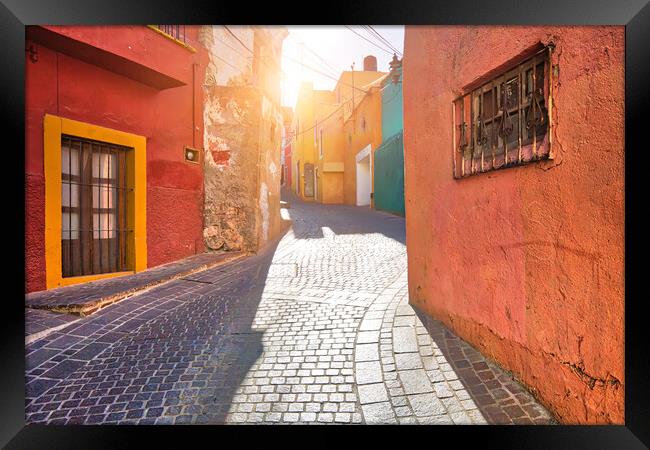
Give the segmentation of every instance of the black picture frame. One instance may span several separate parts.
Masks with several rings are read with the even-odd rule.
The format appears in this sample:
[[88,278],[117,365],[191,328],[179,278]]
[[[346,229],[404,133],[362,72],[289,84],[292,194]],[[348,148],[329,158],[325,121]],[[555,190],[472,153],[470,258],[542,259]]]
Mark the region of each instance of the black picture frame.
[[382,440],[386,432],[394,432],[400,441],[414,446],[417,438],[423,438],[423,445],[437,445],[442,437],[459,443],[469,440],[488,447],[507,448],[586,448],[629,449],[650,447],[650,418],[648,330],[644,308],[646,297],[642,293],[644,251],[648,227],[641,207],[632,204],[648,191],[642,172],[647,166],[647,115],[650,86],[650,6],[646,0],[611,0],[481,1],[462,0],[390,2],[386,0],[364,1],[336,1],[313,5],[266,2],[257,4],[207,1],[145,0],[137,2],[84,0],[2,0],[0,7],[0,43],[2,91],[0,98],[5,136],[4,198],[12,203],[5,215],[5,240],[11,256],[5,253],[1,338],[2,360],[0,443],[8,448],[111,448],[141,445],[135,438],[145,439],[148,447],[158,441],[166,447],[186,444],[188,439],[204,438],[216,445],[228,445],[224,435],[234,433],[240,444],[255,435],[269,442],[287,427],[266,427],[258,428],[192,426],[188,427],[66,426],[24,425],[24,308],[20,300],[24,295],[24,241],[18,237],[24,235],[25,181],[19,170],[24,164],[25,128],[25,26],[33,24],[75,24],[220,23],[231,24],[332,23],[411,24],[450,25],[463,24],[626,25],[625,140],[626,144],[625,271],[625,426],[565,426],[413,427],[396,430],[389,427],[368,427],[299,428],[306,441],[291,440],[286,442],[311,444],[318,432],[335,430],[332,437],[339,440],[341,431],[364,432]]

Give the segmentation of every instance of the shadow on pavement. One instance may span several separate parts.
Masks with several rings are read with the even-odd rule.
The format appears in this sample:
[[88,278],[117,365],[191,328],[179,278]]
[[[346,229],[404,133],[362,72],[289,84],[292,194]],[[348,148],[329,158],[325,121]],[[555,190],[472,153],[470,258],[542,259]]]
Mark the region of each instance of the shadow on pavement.
[[109,307],[39,341],[27,346],[37,348],[28,357],[29,382],[26,389],[26,423],[45,422],[52,424],[161,424],[184,423],[223,423],[236,393],[248,371],[263,351],[262,339],[263,331],[253,330],[252,325],[264,291],[265,282],[280,236],[257,255],[175,280]]
[[514,379],[511,375],[454,334],[441,322],[430,317],[415,306],[411,305],[416,314],[428,332],[432,339],[467,391],[485,419],[490,424],[555,424],[556,422],[548,412],[540,407],[532,395]]
[[[227,296],[225,313],[222,317],[225,326],[210,355],[204,360],[199,359],[193,364],[199,371],[199,376],[192,375],[193,380],[205,379],[205,386],[199,386],[198,399],[193,395],[192,385],[184,401],[195,415],[192,422],[219,424],[224,423],[233,406],[233,398],[239,391],[245,393],[249,387],[241,385],[249,371],[265,350],[261,340],[264,332],[254,329],[253,325],[263,293],[267,276],[277,247],[279,243],[279,239],[251,259],[251,268],[247,270],[249,276],[240,276],[234,288]],[[183,423],[191,418],[180,416],[175,423]]]
[[[289,202],[290,206],[289,213],[292,217],[291,209],[296,209],[300,211],[299,216],[316,218],[317,226],[307,224],[307,233],[295,237],[299,239],[318,239],[324,237],[323,228],[328,228],[337,235],[364,234],[371,234],[376,233],[381,234],[405,245],[406,241],[405,226],[405,218],[385,212],[372,209],[368,207],[362,207],[347,205],[337,205],[323,204],[316,202],[305,202],[293,193],[285,188],[282,192],[282,200]],[[354,216],[354,220],[349,219]],[[294,220],[302,220],[298,218]]]

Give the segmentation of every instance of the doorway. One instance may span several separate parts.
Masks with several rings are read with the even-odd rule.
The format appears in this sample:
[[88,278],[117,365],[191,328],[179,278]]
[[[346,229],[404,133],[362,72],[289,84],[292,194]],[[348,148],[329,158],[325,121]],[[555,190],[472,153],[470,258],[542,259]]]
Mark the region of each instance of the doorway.
[[371,175],[372,171],[370,154],[371,150],[371,146],[370,144],[356,154],[356,206],[369,206],[371,203],[372,179]]
[[304,188],[303,192],[305,197],[314,198],[314,165],[311,163],[304,163]]
[[301,190],[300,187],[300,163],[298,160],[296,163],[296,177],[295,175],[296,183],[296,194],[299,195],[300,195]]

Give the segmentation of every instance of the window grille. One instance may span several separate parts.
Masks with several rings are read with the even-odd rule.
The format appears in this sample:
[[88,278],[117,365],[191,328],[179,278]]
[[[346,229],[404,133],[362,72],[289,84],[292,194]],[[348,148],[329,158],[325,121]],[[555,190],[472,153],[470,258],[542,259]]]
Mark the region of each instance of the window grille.
[[488,171],[520,165],[549,158],[550,154],[549,115],[549,106],[552,100],[550,92],[550,48],[547,47],[519,65],[504,72],[455,100],[453,106],[454,178],[461,178]]
[[132,149],[96,141],[63,135],[61,144],[62,166],[62,237],[62,277],[68,277],[99,274],[132,270],[127,256],[129,234],[134,230],[128,229],[127,210],[127,198],[132,189],[128,187],[127,154]]
[[186,25],[152,25],[156,28],[171,37],[187,45],[186,36]]

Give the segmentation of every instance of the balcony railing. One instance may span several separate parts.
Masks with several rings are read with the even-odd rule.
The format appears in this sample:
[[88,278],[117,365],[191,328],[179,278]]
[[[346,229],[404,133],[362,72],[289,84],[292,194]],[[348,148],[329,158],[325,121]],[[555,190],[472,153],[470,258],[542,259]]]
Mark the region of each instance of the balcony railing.
[[164,36],[172,40],[178,44],[184,47],[193,52],[196,50],[189,44],[189,40],[186,34],[186,25],[149,25],[149,29],[150,28]]
[[173,38],[183,43],[183,44],[187,45],[186,38],[186,25],[151,25],[155,28]]

